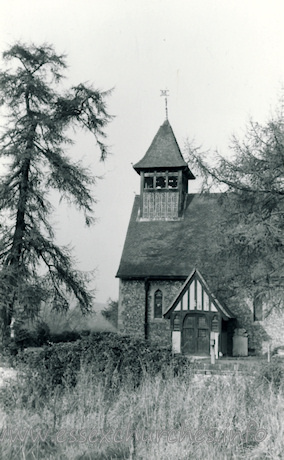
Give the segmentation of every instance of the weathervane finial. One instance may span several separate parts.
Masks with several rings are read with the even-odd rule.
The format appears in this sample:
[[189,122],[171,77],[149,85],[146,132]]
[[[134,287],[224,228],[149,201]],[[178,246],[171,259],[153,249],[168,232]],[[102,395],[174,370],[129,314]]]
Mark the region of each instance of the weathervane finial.
[[169,94],[169,90],[167,89],[164,90],[160,90],[161,94],[159,95],[165,97],[165,104],[166,118],[168,121],[168,113],[167,98],[169,96],[168,92]]

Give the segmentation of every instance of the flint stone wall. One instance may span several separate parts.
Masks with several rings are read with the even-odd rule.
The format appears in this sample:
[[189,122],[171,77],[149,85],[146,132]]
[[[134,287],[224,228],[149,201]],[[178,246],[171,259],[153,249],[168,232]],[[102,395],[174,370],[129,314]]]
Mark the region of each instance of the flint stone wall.
[[[118,327],[121,333],[138,336],[139,337],[145,337],[145,280],[120,280],[119,308],[118,317]],[[162,290],[163,300],[163,313],[167,310],[184,281],[170,281],[158,280],[149,282],[149,286],[147,303],[148,307],[147,323],[148,339],[152,342],[154,342],[163,347],[171,347],[171,341],[170,321],[163,318],[154,318],[154,294],[157,289]]]

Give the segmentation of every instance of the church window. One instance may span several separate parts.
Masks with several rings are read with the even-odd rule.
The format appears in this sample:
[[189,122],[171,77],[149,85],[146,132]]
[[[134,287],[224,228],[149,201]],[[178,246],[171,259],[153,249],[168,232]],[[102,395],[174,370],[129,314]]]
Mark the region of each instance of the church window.
[[161,290],[156,290],[154,296],[154,318],[162,318],[162,294]]
[[157,176],[156,179],[156,188],[158,189],[165,188],[166,186],[166,178],[162,176]]

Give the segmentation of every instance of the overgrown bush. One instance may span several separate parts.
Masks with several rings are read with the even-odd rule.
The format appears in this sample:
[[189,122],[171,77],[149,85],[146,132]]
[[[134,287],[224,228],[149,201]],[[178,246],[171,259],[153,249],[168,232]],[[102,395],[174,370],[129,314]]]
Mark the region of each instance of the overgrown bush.
[[69,342],[73,342],[77,340],[81,337],[81,333],[77,331],[71,331],[67,330],[59,333],[55,333],[50,335],[49,341],[53,343],[57,343],[64,342],[64,343]]
[[38,345],[37,340],[37,335],[35,331],[34,330],[30,330],[27,328],[21,327],[17,329],[16,328],[14,343],[16,348],[22,350],[27,347],[33,347]]
[[[121,336],[114,333],[96,333],[71,343],[61,343],[21,352],[17,358],[23,372],[19,368],[16,380],[0,390],[0,404],[3,432],[0,445],[0,458],[36,458],[40,460],[67,459],[157,459],[175,459],[185,460],[192,458],[199,460],[215,458],[283,458],[284,448],[282,423],[284,410],[284,393],[275,389],[264,376],[277,380],[272,368],[279,369],[280,363],[274,362],[263,367],[260,373],[261,382],[253,375],[225,375],[198,376],[191,373],[191,365],[186,357],[172,357],[170,350],[159,348],[140,339]],[[32,434],[42,433],[37,439],[19,434],[26,430]]]
[[48,325],[44,322],[40,320],[33,328],[29,329],[22,326],[16,329],[15,334],[15,338],[6,346],[5,351],[5,355],[10,362],[11,358],[18,354],[18,352],[31,347],[41,347],[48,344],[73,342],[83,337],[87,337],[91,332],[87,330],[81,331],[74,331],[66,330],[62,332],[56,333],[51,333]]
[[115,301],[110,298],[109,298],[107,302],[107,306],[100,312],[103,314],[101,315],[105,317],[106,321],[107,319],[116,329],[118,325],[118,301]]
[[143,340],[108,332],[102,333],[98,332],[91,334],[73,342],[52,344],[41,349],[21,352],[17,357],[17,365],[27,374],[36,372],[42,391],[45,393],[43,381],[51,390],[60,384],[62,387],[73,386],[77,383],[77,378],[82,365],[87,366],[95,378],[103,379],[109,389],[115,389],[120,385],[126,382],[134,387],[138,387],[144,373],[153,376],[161,372],[165,376],[171,373],[175,375],[180,374],[190,365],[186,357],[172,357],[171,349],[161,349]]
[[35,330],[36,342],[37,346],[41,346],[47,343],[50,339],[50,329],[48,325],[43,321],[41,321],[37,323]]
[[29,347],[38,347],[43,345],[47,343],[50,339],[50,330],[48,325],[43,321],[39,321],[31,326],[27,324],[21,322],[17,324],[14,329],[14,338],[9,348],[13,350],[13,354],[16,354],[18,350],[22,350]]
[[267,385],[271,385],[275,390],[279,390],[284,384],[284,361],[280,358],[274,357],[270,363],[265,364],[260,368],[258,378],[259,382]]

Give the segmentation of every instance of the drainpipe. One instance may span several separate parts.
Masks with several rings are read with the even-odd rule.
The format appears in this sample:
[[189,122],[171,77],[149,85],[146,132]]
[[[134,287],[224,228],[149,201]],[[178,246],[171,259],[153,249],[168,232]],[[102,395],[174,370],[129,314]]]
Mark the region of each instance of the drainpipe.
[[148,278],[145,278],[145,284],[144,282],[145,292],[145,311],[144,330],[144,336],[147,341],[148,337],[148,294],[150,286],[150,283]]

